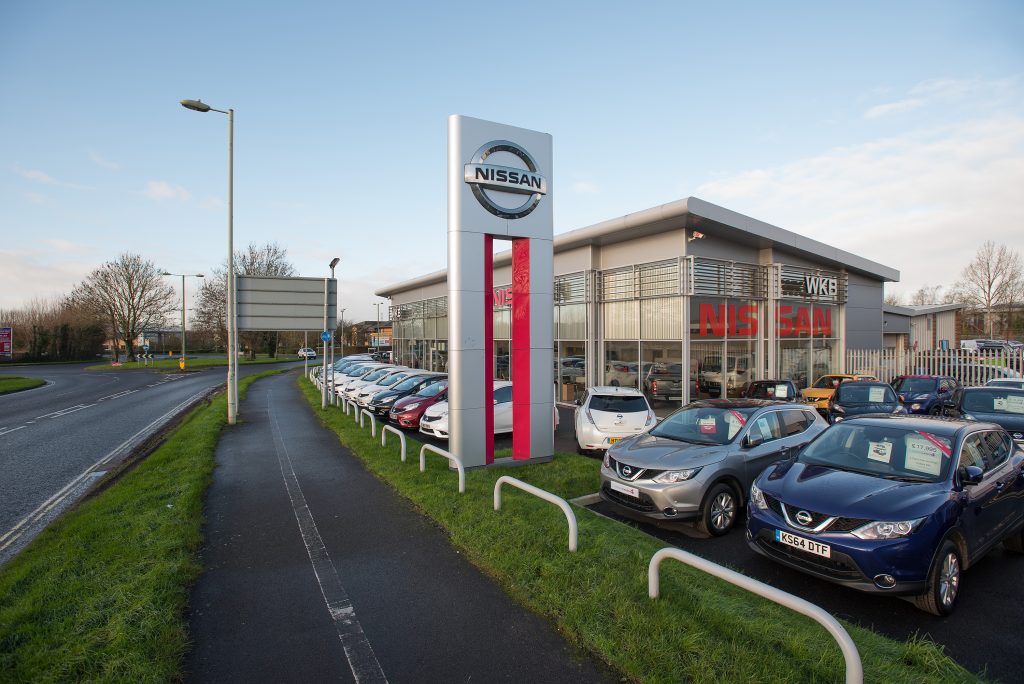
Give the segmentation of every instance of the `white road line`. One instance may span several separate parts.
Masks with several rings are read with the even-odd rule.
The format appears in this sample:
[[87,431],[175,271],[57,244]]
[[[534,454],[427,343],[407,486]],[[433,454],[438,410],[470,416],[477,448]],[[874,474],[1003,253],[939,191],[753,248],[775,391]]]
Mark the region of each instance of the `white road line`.
[[303,494],[276,419],[271,409],[270,400],[273,392],[267,391],[267,412],[272,426],[273,440],[282,475],[298,526],[317,580],[340,639],[350,668],[357,683],[370,682],[387,683],[386,678],[370,644],[356,616],[352,604],[331,560]]
[[24,428],[28,425],[22,425],[17,427],[8,429],[6,428],[0,429],[0,436],[5,435]]
[[152,422],[127,439],[103,458],[90,466],[61,489],[46,500],[0,537],[0,553],[17,540],[25,530],[23,529],[28,523],[36,521],[43,516],[70,493],[81,481],[88,477],[99,466],[106,463],[119,454],[132,446],[135,441],[162,422],[168,420],[178,411],[206,391],[206,389],[193,395]]

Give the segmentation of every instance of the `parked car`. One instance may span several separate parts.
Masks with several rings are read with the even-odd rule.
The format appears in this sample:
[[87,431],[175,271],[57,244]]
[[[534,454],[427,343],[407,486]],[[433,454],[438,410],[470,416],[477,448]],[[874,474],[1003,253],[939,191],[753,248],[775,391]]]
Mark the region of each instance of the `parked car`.
[[[753,361],[752,356],[745,354],[731,355],[726,357],[726,365],[725,380],[727,397],[734,397],[742,394],[742,388],[747,384]],[[715,397],[721,396],[722,377],[721,356],[707,356],[701,366],[700,383],[701,389]]]
[[751,487],[746,539],[753,550],[791,568],[862,591],[912,597],[919,608],[941,616],[952,612],[960,593],[963,571],[1002,540],[1011,551],[1022,551],[1024,518],[1024,456],[1003,429],[991,423],[939,420],[925,416],[858,417],[832,426],[794,458],[765,470]]
[[637,387],[637,383],[640,364],[634,361],[607,361],[605,367],[605,381],[608,386]]
[[[443,376],[421,387],[414,393],[395,399],[388,412],[388,420],[402,428],[418,430],[423,413],[432,406],[438,403],[447,401],[448,378]],[[385,397],[381,396],[374,400],[383,402]],[[371,410],[375,407],[372,401]]]
[[414,373],[373,395],[367,403],[366,408],[376,415],[386,418],[396,403],[406,397],[414,394],[429,385],[442,380],[447,381],[447,375],[440,373],[423,371]]
[[725,534],[734,524],[752,481],[765,467],[790,456],[828,427],[826,421],[810,408],[800,404],[748,399],[714,399],[694,402],[679,409],[643,434],[621,440],[608,448],[601,471],[601,497],[625,514],[660,521],[695,521],[702,532],[715,536]]
[[999,425],[1009,432],[1015,441],[1024,443],[1024,389],[984,386],[986,387],[964,388],[959,391],[948,401],[944,403],[944,414],[963,419],[991,422]]
[[[398,372],[387,376],[373,384],[364,386],[357,391],[354,401],[362,408],[369,408],[370,404],[380,395],[391,392],[399,387],[404,386],[399,392],[404,397],[407,388],[418,387],[416,380],[432,380],[442,375],[435,372],[419,369],[404,369]],[[386,415],[387,410],[382,410],[382,414]],[[407,380],[410,384],[406,386]]]
[[745,398],[775,400],[786,401],[795,401],[799,394],[794,381],[778,379],[780,380],[756,380],[751,382],[744,388],[742,396]]
[[903,375],[894,379],[891,386],[897,393],[900,401],[908,413],[937,415],[941,414],[943,402],[949,400],[955,391],[961,387],[960,383],[953,377],[938,375]]
[[654,401],[681,401],[683,390],[683,367],[681,363],[673,362],[654,362],[649,365],[644,376],[643,388],[645,393]]
[[[494,382],[494,434],[503,434],[512,432],[512,382],[500,380]],[[426,410],[421,417],[419,431],[424,434],[441,439],[447,440],[449,435],[448,414],[448,402],[444,401],[435,404]]]
[[577,406],[574,416],[574,422],[578,453],[582,454],[594,451],[603,451],[623,438],[635,435],[656,424],[656,417],[645,395],[635,388],[599,386],[587,388],[583,398],[576,401]]
[[386,364],[377,366],[369,373],[363,376],[348,382],[345,386],[344,391],[338,393],[347,401],[355,401],[360,390],[365,387],[376,383],[394,375],[411,371],[412,369],[402,366],[397,366]]
[[350,383],[359,380],[373,372],[385,366],[386,365],[375,362],[367,362],[349,367],[346,371],[334,374],[333,380],[328,386],[333,388],[335,392],[339,397],[344,396],[344,393]]
[[816,408],[824,415],[827,410],[829,399],[837,387],[843,382],[854,380],[878,380],[874,376],[859,374],[828,374],[822,376],[810,387],[802,390],[802,396],[805,401]]
[[885,383],[876,381],[849,381],[840,384],[829,400],[826,418],[831,424],[861,415],[878,414],[895,415],[907,413],[891,386]]
[[317,353],[315,349],[305,347],[298,350],[297,354],[298,358],[303,359],[317,359]]
[[986,387],[994,387],[1020,389],[1024,389],[1024,379],[1006,378],[995,378],[988,380],[985,384]]

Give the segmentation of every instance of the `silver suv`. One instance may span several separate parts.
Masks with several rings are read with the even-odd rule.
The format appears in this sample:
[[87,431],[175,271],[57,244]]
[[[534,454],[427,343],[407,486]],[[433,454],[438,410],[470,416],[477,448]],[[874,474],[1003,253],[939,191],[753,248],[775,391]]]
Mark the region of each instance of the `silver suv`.
[[607,450],[601,471],[601,497],[626,515],[663,521],[695,521],[702,532],[714,536],[724,535],[735,523],[739,509],[745,503],[751,484],[766,467],[789,457],[828,427],[828,423],[815,411],[806,405],[749,399],[714,399],[694,402],[679,409],[646,433],[617,442]]

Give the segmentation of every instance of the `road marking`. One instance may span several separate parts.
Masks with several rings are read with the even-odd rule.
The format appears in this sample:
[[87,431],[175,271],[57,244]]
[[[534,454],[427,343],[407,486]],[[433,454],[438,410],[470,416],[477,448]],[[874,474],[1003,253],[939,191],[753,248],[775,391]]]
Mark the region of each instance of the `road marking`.
[[134,389],[136,390],[127,390],[114,394],[103,397],[97,400],[97,403],[101,402],[106,400],[119,398],[131,394],[140,390]]
[[356,682],[388,682],[370,644],[356,616],[351,602],[343,586],[318,530],[312,514],[306,502],[277,422],[270,405],[272,391],[267,392],[267,413],[271,423],[275,450],[286,489],[314,572],[343,647],[348,663]]
[[27,427],[26,425],[22,425],[17,427],[8,429],[9,428],[4,428],[0,429],[0,436],[5,435],[10,433]]
[[55,493],[17,523],[0,537],[0,552],[2,552],[14,543],[29,528],[25,526],[35,522],[44,517],[46,513],[66,498],[85,478],[90,477],[97,468],[134,445],[134,442],[161,423],[167,421],[181,409],[200,396],[208,390],[204,390],[191,396],[134,434],[105,456],[73,479],[59,491]]

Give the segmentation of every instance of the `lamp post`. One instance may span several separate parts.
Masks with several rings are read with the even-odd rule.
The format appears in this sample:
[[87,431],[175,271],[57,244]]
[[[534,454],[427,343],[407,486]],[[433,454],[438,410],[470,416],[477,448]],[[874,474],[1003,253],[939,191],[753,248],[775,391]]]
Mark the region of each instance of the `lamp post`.
[[186,304],[185,277],[203,278],[204,274],[174,274],[165,271],[162,275],[167,276],[180,276],[182,280],[182,306],[181,329],[181,358],[180,369],[185,371],[186,357]]
[[376,345],[373,345],[379,353],[380,341],[380,313],[379,306],[388,304],[385,302],[376,302],[372,304],[376,307],[377,320],[376,337]]
[[[340,341],[341,345],[340,354],[343,359],[344,357],[344,342],[345,332],[343,328],[340,337]],[[339,325],[344,325],[344,314],[347,309],[345,308],[339,309],[338,322]]]
[[235,306],[235,275],[233,261],[233,133],[234,109],[222,110],[213,108],[199,100],[186,100],[179,101],[184,108],[203,113],[211,111],[227,114],[228,118],[228,281],[226,291],[227,308],[228,354],[227,392],[228,406],[228,424],[235,425],[238,407],[237,336],[237,322]]
[[[335,318],[335,324],[330,331],[330,362],[332,369],[332,379],[333,377],[334,353],[334,338],[336,331],[337,321]],[[341,259],[335,256],[329,264],[329,266],[331,273],[331,280],[335,280],[335,268]],[[337,404],[336,397],[337,396],[333,390],[333,381],[330,401],[331,405]],[[328,350],[325,347],[325,356]],[[336,310],[337,308],[337,301],[336,303]]]

